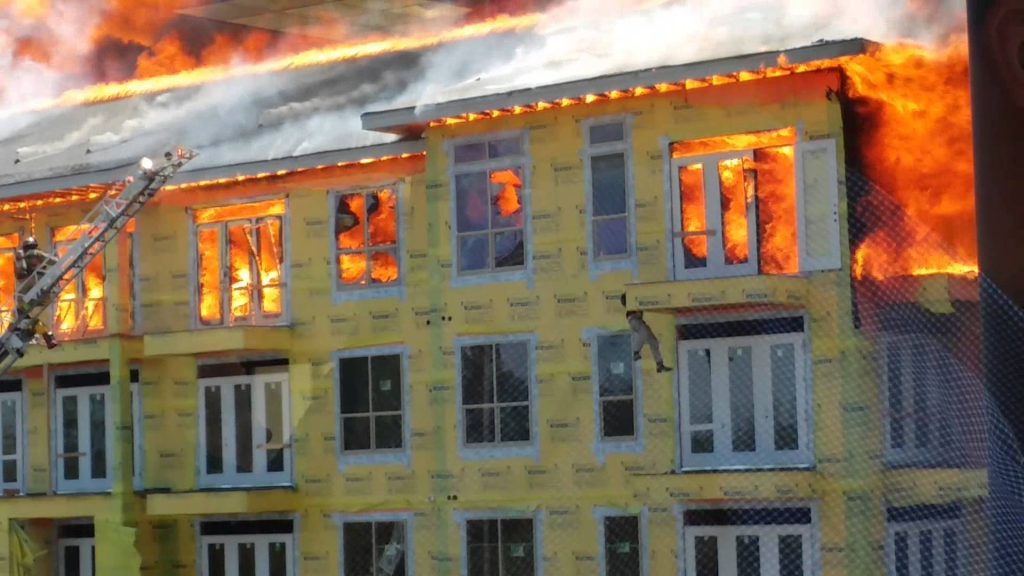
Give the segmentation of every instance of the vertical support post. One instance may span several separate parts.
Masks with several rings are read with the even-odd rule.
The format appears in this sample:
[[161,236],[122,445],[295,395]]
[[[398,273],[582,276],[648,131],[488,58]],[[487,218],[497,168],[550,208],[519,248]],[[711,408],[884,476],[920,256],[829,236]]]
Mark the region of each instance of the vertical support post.
[[984,375],[989,400],[989,550],[992,562],[991,574],[1005,576],[1024,574],[1024,503],[1020,495],[1021,457],[1019,451],[1024,444],[1024,367],[1024,312],[1024,262],[1016,251],[1024,242],[1024,194],[1016,167],[1024,164],[1024,79],[1024,0],[967,0],[976,202],[981,291]]

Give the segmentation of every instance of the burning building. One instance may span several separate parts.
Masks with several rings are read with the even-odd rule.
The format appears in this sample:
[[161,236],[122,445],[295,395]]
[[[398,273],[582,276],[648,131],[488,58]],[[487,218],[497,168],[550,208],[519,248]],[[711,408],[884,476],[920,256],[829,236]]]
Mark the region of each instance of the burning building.
[[[907,151],[927,136],[908,130],[898,112],[918,109],[929,91],[899,92],[900,75],[931,65],[952,86],[962,51],[939,56],[853,39],[495,92],[479,87],[428,105],[369,109],[379,92],[397,92],[433,44],[425,42],[367,58],[235,75],[227,85],[191,78],[74,93],[0,140],[0,298],[12,298],[12,249],[29,233],[56,252],[78,233],[77,218],[137,157],[177,142],[199,149],[199,156],[55,302],[52,320],[64,343],[55,351],[33,350],[0,386],[4,529],[0,555],[13,565],[31,547],[37,571],[60,567],[64,574],[346,574],[570,574],[877,574],[888,568],[965,570],[978,537],[968,528],[986,489],[969,429],[962,458],[932,458],[941,447],[927,439],[931,422],[912,413],[932,381],[953,382],[917,358],[943,358],[968,397],[976,375],[969,345],[946,359],[956,328],[922,344],[946,312],[972,317],[955,290],[919,298],[918,279],[953,276],[955,285],[972,284],[974,245],[959,233],[969,220],[969,163],[924,162]],[[657,373],[646,349],[635,362],[620,297],[629,309],[643,311],[674,371]],[[967,133],[962,117],[951,113],[939,133],[953,142]],[[890,339],[907,345],[883,357],[910,357],[908,364],[878,360]],[[944,186],[957,188],[939,201],[918,201]],[[963,79],[944,106],[957,109]],[[891,329],[901,315],[915,331]]]

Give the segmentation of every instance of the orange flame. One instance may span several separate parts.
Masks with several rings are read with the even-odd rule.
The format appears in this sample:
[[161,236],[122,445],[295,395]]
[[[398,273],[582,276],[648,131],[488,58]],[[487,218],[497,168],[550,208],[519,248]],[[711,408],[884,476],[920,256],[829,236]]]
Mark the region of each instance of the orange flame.
[[718,172],[721,189],[722,212],[724,231],[725,260],[727,264],[736,264],[748,262],[749,257],[748,218],[748,204],[753,201],[751,181],[747,174],[745,163],[737,158],[723,161],[718,164]]
[[15,292],[17,283],[15,273],[15,251],[19,248],[20,239],[17,233],[0,235],[0,331],[6,330],[13,317]]
[[[397,254],[397,196],[393,190],[385,189],[369,193],[358,192],[339,197],[336,245],[338,250],[338,278],[342,285],[367,285],[367,272],[369,268],[369,281],[373,284],[388,284],[397,281],[399,277]],[[343,216],[352,220],[344,226],[340,220]],[[374,199],[367,207],[367,197]]]
[[502,186],[495,198],[495,205],[498,209],[501,216],[507,218],[520,211],[521,207],[518,190],[522,187],[522,181],[513,170],[501,170],[490,173],[490,182]]
[[[69,284],[58,297],[55,313],[55,322],[56,332],[63,337],[81,336],[104,329],[106,325],[105,306],[105,256],[101,251],[89,263],[79,278]],[[90,226],[81,224],[61,227],[53,229],[53,242],[57,256],[61,257],[72,243],[79,239],[81,234],[90,230]]]

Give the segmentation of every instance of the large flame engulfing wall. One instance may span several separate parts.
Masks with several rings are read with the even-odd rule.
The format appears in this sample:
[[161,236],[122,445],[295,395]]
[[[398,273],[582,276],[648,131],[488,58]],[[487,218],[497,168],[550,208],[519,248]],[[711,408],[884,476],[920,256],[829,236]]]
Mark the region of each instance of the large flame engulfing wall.
[[284,263],[282,225],[286,207],[284,199],[198,209],[193,214],[196,232],[199,312],[199,321],[205,325],[223,325],[227,314],[227,324],[252,323],[280,316],[283,311],[283,269]]
[[15,274],[15,253],[20,244],[19,233],[0,235],[0,331],[5,330],[13,318],[14,308],[14,301],[17,282]]
[[[59,296],[56,304],[54,321],[56,334],[67,337],[83,336],[106,328],[105,299],[105,258],[103,253],[99,253],[90,262],[80,276],[69,284]],[[53,246],[58,257],[63,256],[69,246],[88,230],[82,225],[70,225],[53,229]]]

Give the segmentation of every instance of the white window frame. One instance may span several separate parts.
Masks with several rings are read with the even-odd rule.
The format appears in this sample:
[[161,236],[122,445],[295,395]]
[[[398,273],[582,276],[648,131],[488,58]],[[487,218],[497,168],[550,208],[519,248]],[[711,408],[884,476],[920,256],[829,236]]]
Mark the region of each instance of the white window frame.
[[[687,504],[676,504],[676,515],[681,527],[678,534],[680,553],[677,558],[679,573],[690,576],[696,574],[696,558],[694,540],[696,536],[714,536],[719,538],[719,559],[723,554],[721,546],[723,539],[731,544],[725,548],[735,550],[735,537],[747,534],[760,537],[799,534],[807,545],[802,547],[807,568],[804,576],[820,576],[822,572],[821,547],[821,525],[819,505],[817,502],[798,501],[776,501],[763,503]],[[810,510],[811,522],[807,524],[765,525],[688,526],[684,519],[686,510],[713,510],[722,508],[739,509],[805,508]],[[771,568],[770,560],[774,559],[777,567],[777,547],[760,546],[762,573],[766,576],[777,573]],[[733,574],[719,560],[719,575],[726,576]]]
[[144,490],[144,469],[145,465],[144,454],[144,426],[142,390],[140,381],[134,381],[130,383],[131,405],[132,435],[133,449],[132,473],[133,490],[138,491]]
[[341,576],[363,576],[361,575],[350,575],[345,573],[345,546],[344,525],[352,523],[404,523],[404,541],[402,547],[405,560],[405,576],[415,576],[415,559],[414,544],[415,538],[413,513],[373,513],[369,514],[334,514],[334,520],[338,527],[339,535],[339,566]]
[[[334,380],[335,401],[333,405],[335,413],[335,433],[339,471],[345,471],[351,467],[385,465],[400,465],[408,468],[411,464],[411,427],[410,423],[411,413],[410,374],[408,362],[409,350],[407,346],[395,346],[345,350],[332,353],[332,365]],[[358,452],[346,452],[343,447],[343,426],[341,408],[341,377],[339,364],[342,359],[363,358],[398,355],[400,360],[402,405],[403,448],[398,450],[373,450]]]
[[[53,457],[56,494],[72,493],[94,493],[111,491],[113,486],[114,429],[112,419],[111,386],[107,384],[98,386],[54,387],[55,452]],[[88,445],[91,445],[91,430],[89,424],[89,394],[100,393],[104,394],[105,426],[106,474],[104,478],[91,478],[91,468],[90,453],[82,450],[82,444],[85,438],[89,439]],[[62,399],[68,396],[77,396],[79,436],[78,437],[79,447],[78,456],[71,455],[64,448]],[[63,480],[63,458],[79,457],[79,480]]]
[[[537,365],[537,339],[535,334],[526,334],[508,335],[488,337],[460,337],[455,339],[456,385],[456,417],[458,441],[458,450],[460,458],[473,461],[497,459],[526,458],[539,462],[539,439]],[[465,439],[465,427],[464,408],[462,400],[462,373],[461,350],[466,346],[503,344],[526,341],[529,358],[529,385],[530,441],[525,443],[506,443],[466,444]]]
[[[580,154],[584,164],[584,171],[586,218],[586,229],[588,264],[591,279],[595,280],[603,274],[624,271],[630,271],[634,280],[638,277],[636,230],[636,204],[633,161],[633,115],[619,115],[592,118],[581,122],[582,136],[584,147]],[[592,169],[592,157],[623,153],[625,164],[625,183],[627,231],[627,253],[621,256],[598,259],[594,253],[594,217]],[[593,126],[621,123],[623,128],[623,140],[610,143],[590,144],[590,130]]]
[[[732,337],[686,340],[680,339],[677,343],[678,365],[677,380],[679,404],[680,441],[679,454],[681,471],[748,469],[807,468],[814,466],[812,380],[807,328],[802,332],[792,332],[780,334],[761,334]],[[767,422],[755,428],[757,450],[750,453],[734,453],[731,448],[731,418],[727,356],[729,346],[752,346],[754,379],[755,423]],[[799,433],[799,449],[790,451],[763,450],[765,446],[774,446],[774,424],[770,375],[770,348],[777,344],[792,344],[794,348],[797,418]],[[711,379],[713,423],[691,426],[689,412],[688,350],[705,348],[718,351],[718,361],[712,358]],[[691,450],[690,433],[698,430],[713,430],[715,451],[709,454],[693,454]],[[804,326],[808,326],[808,319],[803,317]]]
[[[882,358],[881,365],[882,381],[884,454],[888,466],[916,466],[939,465],[949,446],[956,445],[948,422],[944,423],[932,416],[940,414],[935,394],[941,394],[941,390],[936,390],[937,383],[947,381],[948,377],[943,368],[947,363],[942,357],[943,349],[927,334],[914,334],[902,335],[888,334],[883,336],[881,343]],[[900,358],[901,376],[901,387],[903,404],[904,448],[892,448],[893,413],[890,380],[890,354],[898,354]],[[928,445],[916,448],[917,432],[915,413],[918,407],[914,400],[915,386],[924,386],[925,419],[930,425],[928,432]],[[914,374],[914,359],[923,356],[920,367],[926,374]]]
[[[467,522],[471,520],[495,520],[518,519],[531,519],[533,523],[533,539],[535,576],[543,576],[544,568],[544,528],[543,523],[544,515],[542,511],[524,512],[505,510],[493,510],[489,511],[477,510],[466,511],[461,509],[454,512],[454,517],[459,530],[461,555],[460,562],[460,576],[469,576],[469,566],[468,541],[466,527]],[[500,575],[504,576],[518,576],[516,575]]]
[[[100,329],[89,329],[84,313],[91,299],[87,295],[87,288],[85,278],[85,269],[92,265],[95,259],[72,280],[77,290],[77,296],[74,300],[78,315],[74,323],[74,330],[63,334],[59,330],[60,294],[52,301],[50,318],[52,329],[58,338],[69,339],[87,339],[111,333],[111,316],[107,308],[110,300],[110,291],[107,284],[108,276],[107,268],[108,264],[106,250],[100,250],[95,257],[101,259],[103,274],[103,296],[99,300],[97,304],[104,320],[104,326]],[[56,242],[57,229],[76,226],[55,226],[50,229],[50,241],[53,256],[57,256],[62,245],[69,248],[78,240],[74,239]],[[72,238],[81,238],[81,231],[78,236]]]
[[595,330],[584,330],[583,338],[590,343],[594,426],[594,434],[593,451],[599,462],[604,462],[607,455],[615,453],[629,453],[638,454],[644,452],[645,423],[642,372],[632,360],[626,369],[631,370],[633,375],[634,433],[633,438],[605,438],[603,432],[603,399],[600,394],[600,359],[598,355],[600,338],[615,336],[631,339],[631,333],[627,331]]
[[[374,299],[398,298],[405,299],[405,277],[407,273],[407,260],[405,252],[405,237],[402,211],[407,200],[409,186],[403,181],[395,181],[375,186],[349,188],[332,190],[328,193],[329,209],[329,234],[333,288],[333,303],[337,305],[347,302]],[[385,189],[392,190],[396,198],[395,214],[396,218],[396,240],[395,249],[399,272],[397,281],[390,284],[372,285],[374,284],[345,286],[339,284],[339,272],[337,239],[334,235],[337,203],[341,197],[352,194],[368,194]],[[372,251],[367,244],[361,251],[366,252]],[[364,226],[367,235],[369,228]]]
[[[527,130],[489,133],[479,136],[450,140],[445,143],[445,150],[448,160],[450,241],[451,257],[451,286],[456,288],[501,283],[527,282],[528,287],[532,285],[533,275],[532,192],[532,164],[530,152],[530,140]],[[506,270],[490,269],[459,273],[459,255],[458,206],[456,188],[456,175],[460,174],[511,168],[520,168],[522,172],[522,185],[520,197],[523,220],[524,263],[522,268]],[[516,137],[521,138],[521,154],[517,156],[510,156],[495,160],[468,162],[456,164],[454,160],[454,151],[457,146],[507,139]]]
[[896,576],[895,540],[898,532],[908,532],[908,576],[922,576],[920,564],[920,539],[922,531],[929,530],[933,532],[933,574],[937,576],[945,573],[946,552],[944,538],[945,531],[952,530],[957,534],[957,556],[959,568],[958,574],[966,574],[964,563],[969,559],[965,553],[966,549],[965,543],[967,534],[962,516],[946,519],[927,518],[923,513],[921,519],[907,522],[903,521],[887,521],[885,546],[886,562],[886,574]]
[[62,538],[58,539],[58,555],[56,560],[58,572],[58,576],[66,576],[64,557],[65,550],[70,547],[77,547],[84,549],[84,553],[80,553],[79,560],[79,574],[82,576],[96,576],[95,566],[92,565],[95,547],[95,537],[90,538]]
[[[212,204],[188,209],[190,244],[190,287],[191,323],[194,330],[218,329],[253,326],[278,326],[289,325],[291,321],[291,258],[290,225],[291,205],[289,196],[262,196]],[[280,289],[281,289],[281,312],[279,316],[264,318],[260,312],[253,313],[249,320],[232,321],[230,317],[229,246],[227,231],[229,224],[240,222],[255,222],[247,219],[228,220],[199,224],[195,223],[194,212],[200,210],[244,204],[255,204],[277,200],[284,201],[284,213],[280,215],[281,221],[282,257]],[[200,301],[198,235],[200,228],[220,227],[221,301],[222,320],[220,324],[210,325],[204,324],[200,317]],[[257,305],[255,300],[253,306],[255,311]]]
[[243,544],[250,543],[259,548],[256,554],[256,576],[268,576],[269,570],[267,552],[271,543],[284,541],[286,547],[287,565],[287,576],[296,576],[297,572],[295,561],[297,542],[296,538],[297,526],[293,528],[293,532],[285,534],[241,534],[219,535],[202,535],[199,530],[199,523],[197,523],[197,535],[200,549],[198,554],[199,572],[202,576],[209,576],[209,544],[222,544],[225,549],[225,567],[227,576],[238,576],[237,544]]
[[594,507],[594,514],[597,530],[598,559],[599,575],[604,576],[607,572],[605,520],[611,517],[634,516],[638,518],[639,531],[638,536],[639,540],[640,576],[646,576],[651,574],[649,563],[649,538],[647,525],[648,519],[648,511],[646,507],[633,512],[620,509],[605,507]]
[[25,462],[24,456],[26,452],[25,446],[26,436],[25,432],[26,410],[24,383],[22,380],[21,390],[0,393],[0,402],[15,401],[15,445],[16,453],[12,456],[4,456],[0,453],[0,463],[11,459],[15,460],[17,468],[17,478],[15,483],[3,483],[0,475],[0,490],[7,491],[14,491],[20,494],[23,493],[25,474],[24,466]]
[[[290,486],[293,482],[292,478],[294,466],[291,445],[292,439],[290,389],[290,374],[286,371],[198,379],[198,440],[197,463],[200,488],[239,488],[261,486]],[[275,440],[274,444],[283,444],[283,471],[274,473],[258,472],[261,462],[265,468],[266,461],[266,450],[260,446],[266,445],[259,433],[263,431],[260,420],[265,412],[265,395],[263,385],[270,382],[280,382],[282,386],[282,422],[285,438]],[[251,396],[252,408],[253,473],[228,472],[235,464],[235,442],[234,385],[246,384],[254,391]],[[222,465],[224,472],[220,474],[210,474],[206,472],[206,420],[205,389],[212,386],[221,387]],[[230,431],[230,435],[223,432]]]

